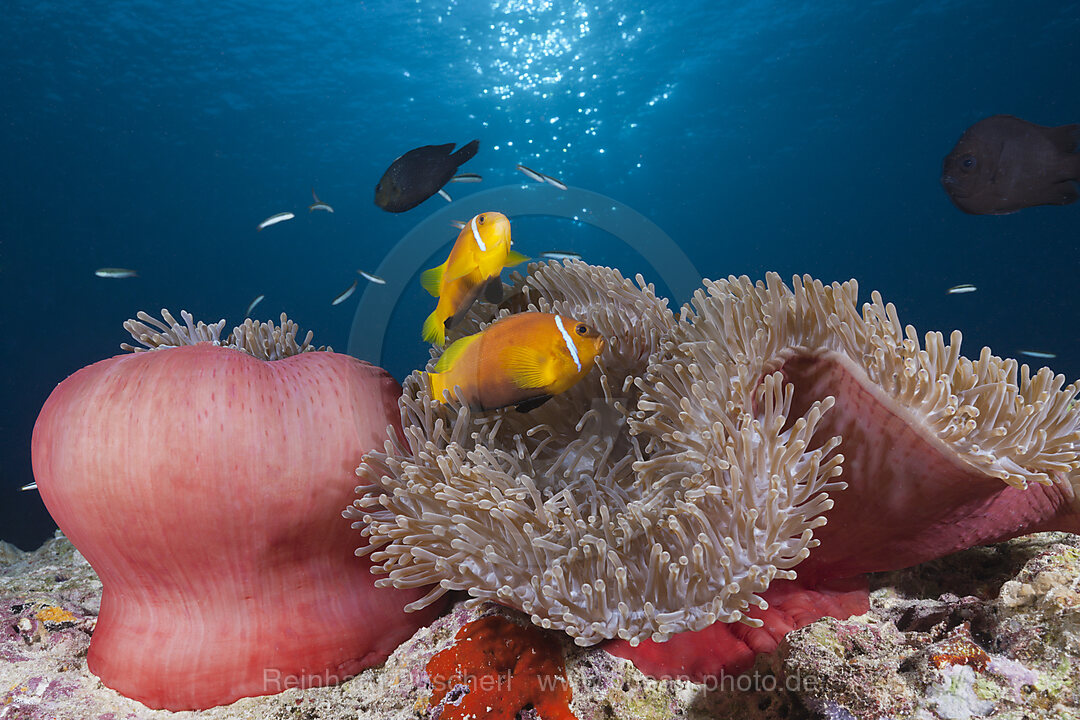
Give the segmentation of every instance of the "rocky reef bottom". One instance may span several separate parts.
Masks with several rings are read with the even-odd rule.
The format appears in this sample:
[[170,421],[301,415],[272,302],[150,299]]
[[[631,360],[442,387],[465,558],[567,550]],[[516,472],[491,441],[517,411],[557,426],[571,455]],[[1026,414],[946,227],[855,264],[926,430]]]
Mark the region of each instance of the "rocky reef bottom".
[[[562,645],[571,694],[570,709],[577,719],[830,719],[1080,719],[1080,535],[1044,533],[967,551],[907,570],[873,576],[870,613],[845,620],[824,619],[789,634],[777,654],[760,658],[754,669],[744,675],[720,677],[710,685],[646,678],[629,663],[600,650],[577,648],[558,632],[550,636]],[[31,553],[0,542],[0,720],[188,720],[444,720],[456,716],[453,696],[445,695],[432,707],[434,690],[426,669],[433,655],[453,645],[456,633],[467,623],[494,610],[490,605],[471,610],[461,604],[403,644],[385,663],[333,688],[293,689],[200,712],[154,711],[103,686],[86,668],[86,655],[100,603],[101,585],[92,569],[64,537],[58,536]],[[522,720],[539,717],[531,704],[516,714]],[[511,611],[496,610],[519,621]]]

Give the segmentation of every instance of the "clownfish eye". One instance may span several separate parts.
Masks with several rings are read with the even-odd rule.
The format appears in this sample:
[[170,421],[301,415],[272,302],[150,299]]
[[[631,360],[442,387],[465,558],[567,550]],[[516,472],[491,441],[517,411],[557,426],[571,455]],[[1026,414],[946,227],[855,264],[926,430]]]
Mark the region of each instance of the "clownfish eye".
[[479,224],[483,224],[485,220],[485,216],[484,215],[480,215],[477,217],[477,221]]
[[588,329],[586,325],[582,323],[577,323],[575,330],[579,335],[585,335],[588,333]]

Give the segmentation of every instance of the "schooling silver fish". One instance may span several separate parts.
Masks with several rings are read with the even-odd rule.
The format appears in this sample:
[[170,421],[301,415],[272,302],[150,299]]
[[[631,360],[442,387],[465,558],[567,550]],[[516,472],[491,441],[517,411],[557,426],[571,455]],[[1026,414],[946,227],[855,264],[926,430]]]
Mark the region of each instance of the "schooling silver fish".
[[568,188],[564,183],[557,179],[547,175],[544,175],[544,180],[549,184],[555,187],[560,190],[566,191]]
[[265,228],[279,223],[285,221],[293,219],[296,216],[291,212],[282,212],[271,216],[262,221],[257,227],[257,231],[260,231]]
[[348,288],[333,299],[331,304],[335,306],[343,302],[353,294],[358,285],[358,280],[353,280],[352,284]]
[[256,306],[265,298],[265,294],[260,294],[251,301],[245,312],[244,316],[245,318],[249,317]]
[[521,164],[517,164],[516,169],[524,174],[531,179],[538,182],[544,182],[544,178],[545,176]]
[[105,268],[100,268],[95,271],[95,276],[102,278],[124,278],[137,277],[138,275],[136,271],[132,269],[111,267],[103,267]]
[[974,292],[977,290],[976,286],[969,284],[961,284],[949,288],[946,292],[949,294],[962,294]]
[[542,252],[541,256],[548,259],[557,260],[580,260],[583,258],[579,254],[571,252],[549,251],[551,252]]
[[334,213],[333,208],[328,204],[320,200],[316,194],[313,187],[311,191],[314,201],[312,204],[308,206],[309,212],[317,210],[325,211],[330,213]]
[[387,284],[386,283],[385,279],[375,275],[366,272],[362,270],[356,271],[364,278],[371,282],[375,284],[383,285]]
[[528,177],[538,182],[545,182],[552,185],[558,189],[563,190],[567,190],[567,186],[559,180],[547,175],[531,169],[521,164],[517,164],[516,168]]

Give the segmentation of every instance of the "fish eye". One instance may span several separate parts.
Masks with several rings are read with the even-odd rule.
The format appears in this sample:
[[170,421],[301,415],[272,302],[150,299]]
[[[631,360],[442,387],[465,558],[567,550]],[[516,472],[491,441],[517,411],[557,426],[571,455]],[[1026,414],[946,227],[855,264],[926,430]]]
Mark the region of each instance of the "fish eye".
[[976,165],[976,160],[974,156],[970,155],[963,156],[961,163],[962,167],[969,170],[974,168]]
[[579,335],[585,335],[588,333],[588,329],[586,325],[582,323],[577,323],[575,330]]
[[485,216],[481,214],[477,217],[477,221],[479,224],[483,224],[485,220]]

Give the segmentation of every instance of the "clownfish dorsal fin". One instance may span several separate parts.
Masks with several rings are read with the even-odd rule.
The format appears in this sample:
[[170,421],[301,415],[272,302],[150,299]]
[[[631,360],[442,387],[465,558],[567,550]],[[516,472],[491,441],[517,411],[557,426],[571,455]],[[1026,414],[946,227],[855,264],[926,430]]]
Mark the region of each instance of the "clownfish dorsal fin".
[[439,358],[434,368],[435,372],[440,373],[445,372],[454,366],[457,361],[469,346],[479,337],[479,333],[463,337],[450,344]]
[[519,388],[543,388],[553,383],[555,379],[552,375],[550,357],[544,353],[534,348],[519,345],[505,349],[501,355],[503,366],[512,382]]
[[430,294],[435,297],[440,297],[440,290],[445,270],[448,261],[436,267],[424,271],[421,275],[420,281],[423,288]]

